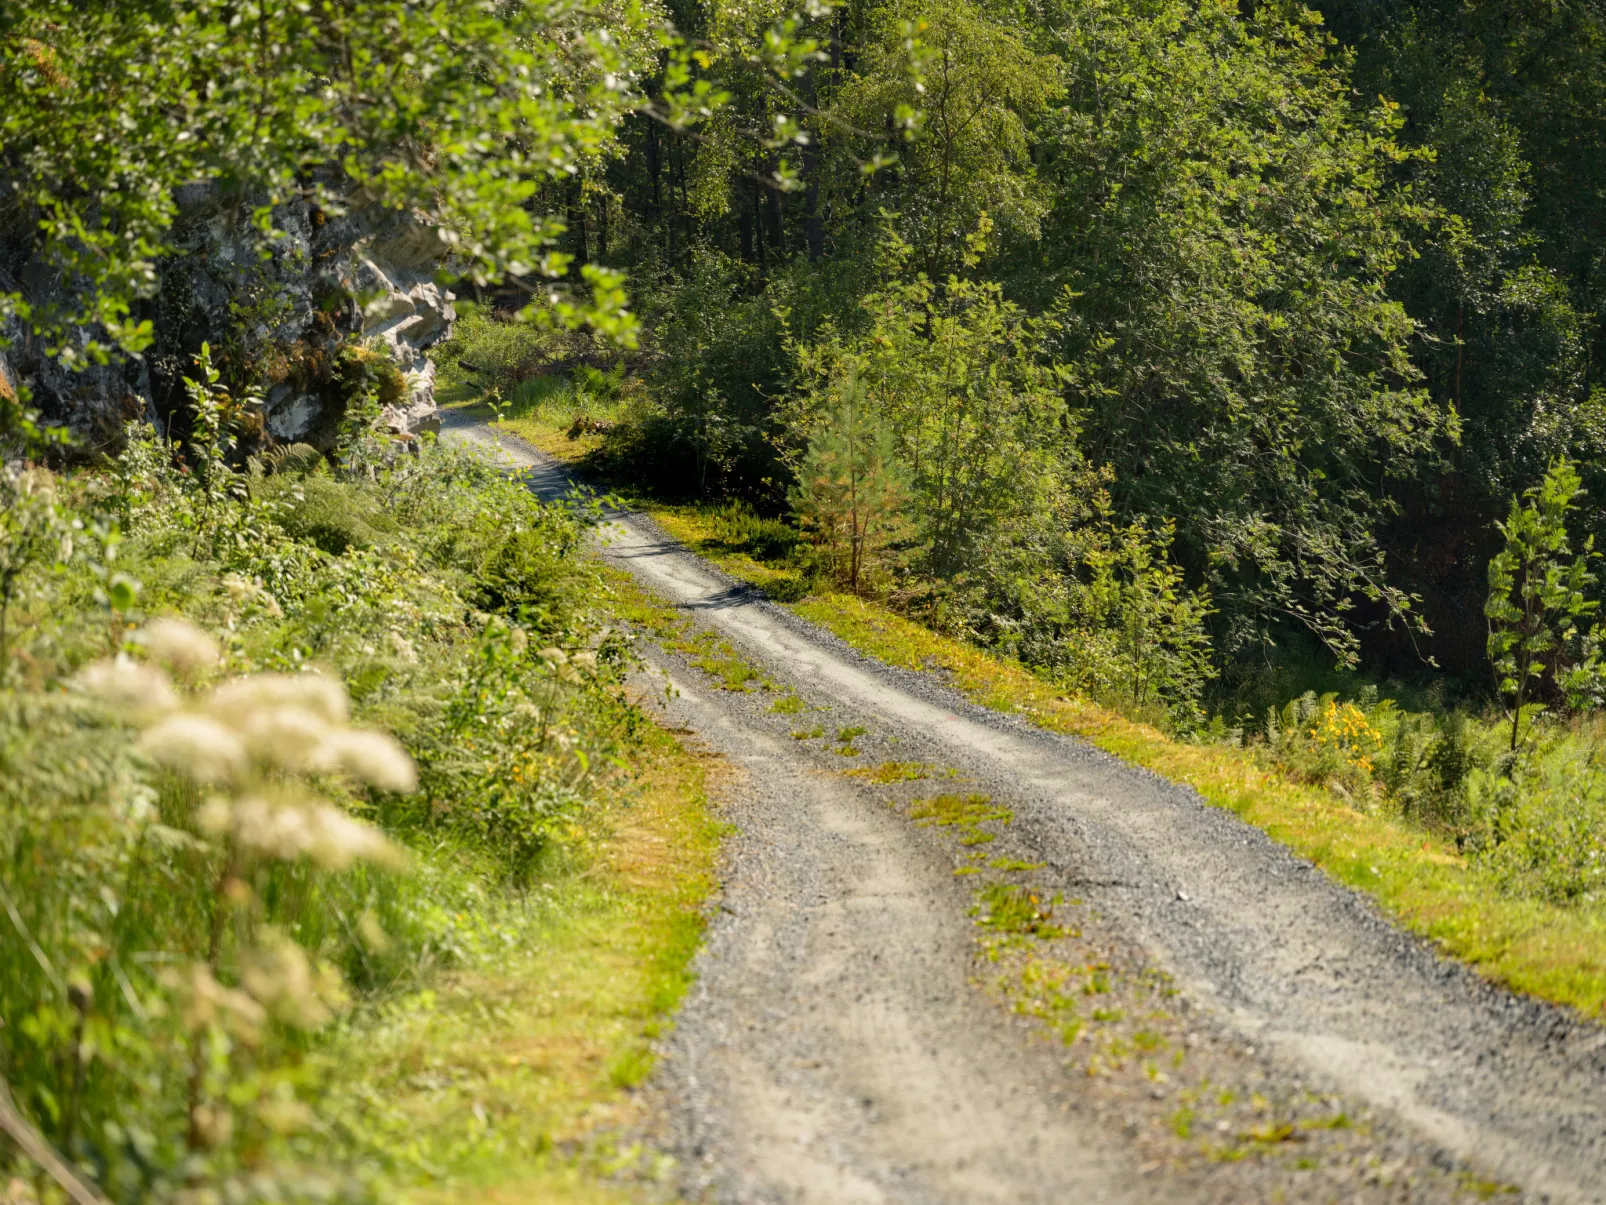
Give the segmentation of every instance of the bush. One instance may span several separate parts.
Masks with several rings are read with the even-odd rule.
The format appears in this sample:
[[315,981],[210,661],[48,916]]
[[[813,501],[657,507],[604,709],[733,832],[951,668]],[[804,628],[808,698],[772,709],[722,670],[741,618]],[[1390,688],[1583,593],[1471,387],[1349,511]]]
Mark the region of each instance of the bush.
[[561,357],[568,346],[568,337],[530,324],[504,320],[470,303],[461,304],[451,338],[434,347],[431,354],[446,389],[465,386],[474,392],[499,391],[501,396],[509,399],[523,384],[537,377],[550,362]]

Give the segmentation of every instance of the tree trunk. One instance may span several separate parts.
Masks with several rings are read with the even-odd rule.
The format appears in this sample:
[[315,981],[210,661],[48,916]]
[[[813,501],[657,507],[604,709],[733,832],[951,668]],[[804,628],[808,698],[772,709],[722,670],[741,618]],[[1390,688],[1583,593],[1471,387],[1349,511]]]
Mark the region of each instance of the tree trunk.
[[583,183],[576,180],[573,196],[568,207],[571,249],[574,255],[572,274],[577,276],[580,269],[588,263],[588,241],[586,217],[586,209],[583,196]]

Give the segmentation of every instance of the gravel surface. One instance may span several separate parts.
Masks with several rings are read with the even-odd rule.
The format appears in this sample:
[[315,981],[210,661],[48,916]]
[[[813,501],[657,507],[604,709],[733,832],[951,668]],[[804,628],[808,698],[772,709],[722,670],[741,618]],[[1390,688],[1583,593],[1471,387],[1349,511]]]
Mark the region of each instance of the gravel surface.
[[[1606,1203],[1606,1028],[1492,987],[1385,920],[1370,902],[1195,794],[1085,746],[967,703],[934,678],[874,663],[686,553],[640,516],[620,516],[606,528],[605,554],[731,645],[767,676],[767,689],[733,693],[668,651],[648,652],[681,693],[661,702],[666,718],[742,770],[728,804],[734,825],[721,904],[654,1087],[689,1198],[732,1202],[1431,1201],[1485,1198]],[[506,437],[501,446],[546,495],[568,488],[560,465]],[[488,429],[461,423],[448,437],[495,445]],[[872,772],[894,761],[918,777]],[[803,711],[774,710],[794,693]],[[1023,921],[1009,901],[1032,901]]]

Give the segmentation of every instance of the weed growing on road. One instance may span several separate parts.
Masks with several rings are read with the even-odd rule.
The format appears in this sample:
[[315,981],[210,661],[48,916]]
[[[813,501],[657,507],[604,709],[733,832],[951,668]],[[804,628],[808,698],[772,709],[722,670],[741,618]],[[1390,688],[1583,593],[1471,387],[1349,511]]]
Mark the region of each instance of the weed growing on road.
[[[697,630],[691,619],[641,586],[627,571],[603,564],[601,571],[608,582],[620,617],[637,625],[668,650],[685,656],[691,665],[708,675],[718,688],[746,694],[754,688],[767,692],[778,690],[759,668],[711,630]],[[774,710],[785,712],[794,708],[780,706],[789,699],[802,703],[794,693],[777,700]]]
[[956,829],[961,846],[971,847],[992,843],[997,835],[982,826],[989,824],[1009,824],[1014,816],[1009,809],[994,803],[989,796],[973,793],[964,795],[945,794],[918,800],[910,807],[908,815],[918,823],[925,822],[936,826]]
[[[1096,1110],[1118,1110],[1144,1158],[1168,1165],[1188,1164],[1204,1171],[1251,1159],[1282,1193],[1310,1195],[1313,1174],[1332,1187],[1359,1181],[1393,1138],[1377,1136],[1362,1112],[1342,1102],[1287,1089],[1279,1077],[1231,1040],[1206,1030],[1168,976],[1150,965],[1140,951],[1109,938],[1096,911],[1081,899],[1067,899],[1034,877],[1043,866],[1008,852],[1012,812],[982,793],[917,794],[919,779],[904,776],[902,762],[850,772],[883,788],[886,801],[917,823],[949,835],[961,863],[955,873],[979,879],[971,900],[981,984],[1013,1015],[1041,1023],[1043,1034],[1063,1050],[1067,1068],[1090,1085],[1079,1093]],[[1003,843],[1007,852],[989,858],[986,851]],[[1411,1171],[1408,1175],[1436,1177],[1441,1173]]]
[[847,772],[850,776],[863,778],[871,782],[882,784],[921,780],[932,777],[937,771],[937,767],[924,763],[888,761],[874,767],[868,767],[851,770]]
[[834,752],[845,757],[859,757],[860,751],[854,743],[858,737],[866,735],[869,730],[858,726],[848,726],[838,729],[835,738],[836,747]]
[[1050,939],[1073,934],[1071,930],[1054,922],[1054,907],[1064,901],[1060,898],[1044,898],[1031,888],[1006,882],[992,882],[979,890],[973,913],[978,924],[995,932],[1017,936]]
[[[1067,1069],[1085,1079],[1084,1098],[1123,1115],[1127,1134],[1147,1158],[1173,1166],[1190,1164],[1205,1169],[1251,1160],[1274,1178],[1274,1192],[1312,1196],[1316,1184],[1349,1185],[1364,1181],[1388,1150],[1388,1136],[1379,1134],[1364,1113],[1337,1099],[1282,1088],[1276,1076],[1231,1042],[1201,1028],[1168,976],[1148,966],[1137,952],[1107,940],[1093,911],[1076,901],[1048,901],[1028,883],[996,881],[977,892],[978,952],[994,997],[1017,1016],[1037,1020],[1044,1036],[1065,1051]],[[1433,1178],[1435,1188],[1444,1189],[1443,1172],[1400,1173]]]

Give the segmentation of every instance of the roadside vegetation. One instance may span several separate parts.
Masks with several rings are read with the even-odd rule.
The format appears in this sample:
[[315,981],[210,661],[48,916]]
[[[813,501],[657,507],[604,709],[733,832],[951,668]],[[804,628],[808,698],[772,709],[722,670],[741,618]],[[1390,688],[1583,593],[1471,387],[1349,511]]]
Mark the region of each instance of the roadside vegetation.
[[[430,1069],[431,1048],[500,1055],[488,996],[546,989],[527,943],[579,951],[600,931],[658,969],[595,980],[628,995],[594,1047],[630,1083],[648,1017],[672,1000],[689,928],[624,921],[695,896],[700,853],[639,896],[609,860],[649,729],[618,693],[630,646],[613,625],[610,579],[578,553],[586,514],[537,504],[494,471],[423,441],[414,457],[379,429],[407,423],[426,381],[393,336],[448,311],[409,309],[431,266],[463,302],[455,338],[436,349],[441,388],[638,499],[688,543],[871,652],[944,672],[974,697],[1085,736],[1241,812],[1500,980],[1596,1014],[1606,1005],[1606,695],[1598,544],[1606,537],[1606,20],[1591,4],[1051,0],[1023,8],[966,0],[780,6],[379,0],[268,5],[230,0],[13,0],[0,7],[0,1029],[0,1184],[13,1200],[332,1200],[448,1183],[483,1148],[536,1175],[569,1148],[508,1137],[498,1109],[571,1137],[612,1091],[555,1064],[550,1111],[481,1068],[476,1096]],[[663,628],[733,690],[766,684],[719,642]],[[408,253],[376,304],[363,251],[383,235]],[[383,1107],[443,1118],[439,1148],[375,1122]],[[363,1103],[340,1076],[363,1056],[392,1093]],[[303,445],[272,434],[273,411],[317,410]]]
[[652,1065],[648,1044],[683,989],[716,835],[703,807],[702,772],[620,694],[631,648],[610,612],[607,580],[579,551],[588,516],[542,505],[500,469],[430,442],[417,452],[359,427],[335,459],[298,444],[229,464],[252,403],[228,396],[203,353],[190,386],[199,421],[181,462],[147,430],[130,429],[124,452],[101,471],[59,476],[41,467],[5,467],[0,486],[5,531],[0,665],[0,1067],[9,1203],[60,1199],[65,1190],[112,1200],[387,1199],[419,1189],[431,1200],[468,1199],[505,1182],[571,1185],[577,1199],[607,1198],[598,1173],[618,1160],[586,1135],[630,1120],[623,1095]]
[[[1603,367],[1600,274],[1606,26],[1581,7],[1298,5],[1069,0],[1018,14],[983,4],[861,5],[802,21],[823,49],[792,91],[772,89],[743,56],[758,31],[733,13],[687,19],[724,56],[708,64],[728,103],[696,138],[633,125],[593,184],[595,204],[564,245],[636,273],[642,340],[627,356],[586,343],[508,366],[506,425],[636,498],[693,547],[865,647],[979,675],[994,701],[1033,709],[1241,810],[1505,981],[1596,1013],[1606,961],[1606,717],[1600,645]],[[470,361],[510,334],[491,306],[459,334]]]

